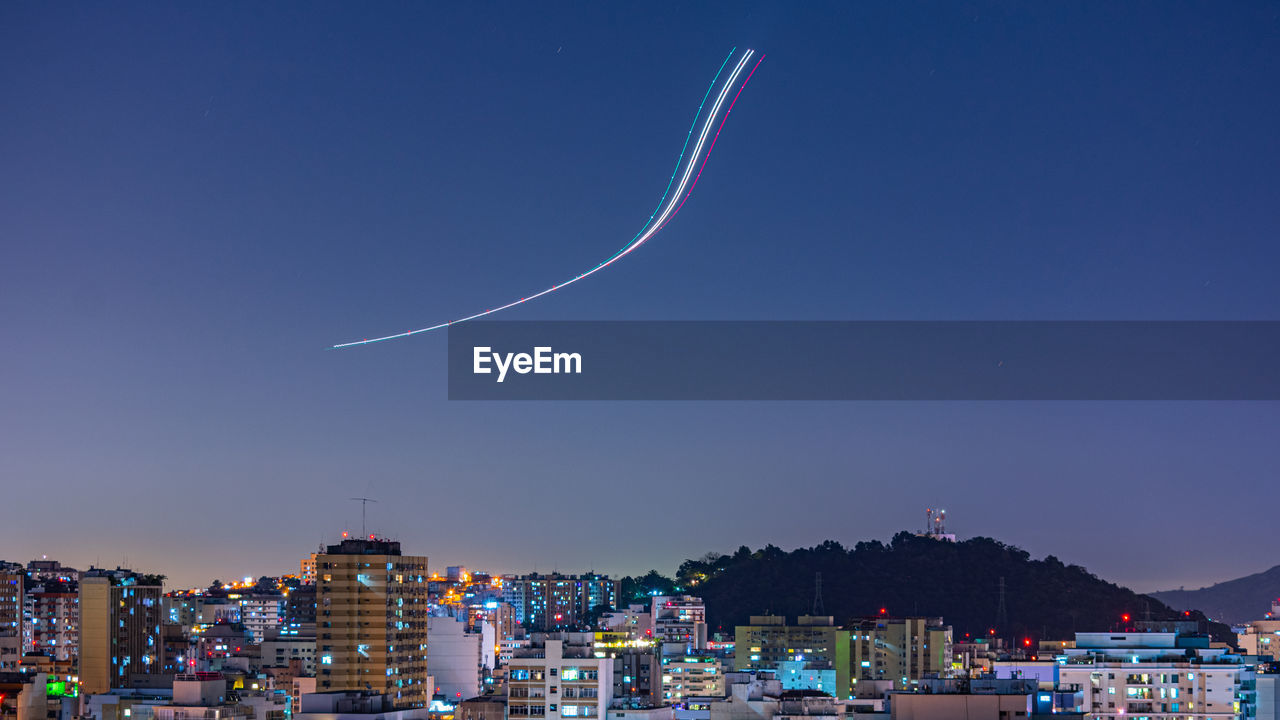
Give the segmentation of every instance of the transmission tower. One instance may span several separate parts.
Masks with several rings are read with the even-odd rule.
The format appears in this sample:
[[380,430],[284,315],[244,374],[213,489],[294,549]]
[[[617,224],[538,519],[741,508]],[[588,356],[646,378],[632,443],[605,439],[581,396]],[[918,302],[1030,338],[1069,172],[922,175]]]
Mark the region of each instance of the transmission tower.
[[825,614],[822,593],[822,573],[819,571],[815,573],[815,593],[811,615],[818,616]]
[[1006,589],[1005,576],[1000,576],[998,584],[998,604],[996,620],[996,629],[998,634],[1002,634],[1006,632],[1008,627],[1008,616],[1006,602]]

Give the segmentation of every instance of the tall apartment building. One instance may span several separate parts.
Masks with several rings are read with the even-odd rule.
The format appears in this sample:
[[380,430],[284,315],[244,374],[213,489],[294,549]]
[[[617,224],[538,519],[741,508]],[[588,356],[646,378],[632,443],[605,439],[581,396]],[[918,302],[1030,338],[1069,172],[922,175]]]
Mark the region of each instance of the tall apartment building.
[[683,595],[679,596],[654,596],[651,602],[651,620],[653,627],[653,639],[659,643],[684,643],[689,650],[703,650],[706,646],[707,635],[705,619],[706,615],[705,604],[701,598]]
[[113,688],[131,687],[131,674],[151,674],[160,672],[162,651],[160,634],[162,589],[158,578],[117,568],[113,571],[92,569],[82,574],[79,586],[80,642],[79,672],[84,694],[104,693]]
[[567,645],[562,639],[547,639],[541,643],[517,651],[508,667],[508,717],[513,718],[604,718],[611,699],[613,680],[613,658],[596,658],[590,645]]
[[535,574],[521,576],[507,576],[503,578],[503,601],[512,604],[516,609],[516,620],[536,630],[553,630],[577,627],[585,624],[591,610],[600,606],[616,607],[621,584],[604,576],[589,573],[583,575]]
[[427,557],[402,555],[399,542],[383,539],[346,539],[317,556],[317,688],[318,692],[371,690],[388,696],[394,709],[426,707],[430,701],[427,671]]
[[836,627],[832,616],[800,616],[795,625],[787,625],[784,616],[751,616],[749,626],[736,626],[734,669],[739,670],[773,670],[786,690],[817,690],[844,700],[850,696],[850,632]]
[[852,622],[848,627],[850,634],[850,661],[853,690],[857,694],[857,683],[861,681],[892,681],[895,690],[909,690],[919,686],[919,682],[927,675],[934,674],[944,678],[951,669],[952,655],[952,628],[943,624],[943,618],[909,617],[905,618],[868,618]]
[[75,661],[79,654],[79,596],[77,584],[73,581],[46,581],[32,587],[26,595],[25,612],[28,619],[28,650],[46,655],[58,661]]
[[0,563],[0,670],[17,670],[24,651],[25,639],[24,602],[26,575],[20,566],[7,563]]

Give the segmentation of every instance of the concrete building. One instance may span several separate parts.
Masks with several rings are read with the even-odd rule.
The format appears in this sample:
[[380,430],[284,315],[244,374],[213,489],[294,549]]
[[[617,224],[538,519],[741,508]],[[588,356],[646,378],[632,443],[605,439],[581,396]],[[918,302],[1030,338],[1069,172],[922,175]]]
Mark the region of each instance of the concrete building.
[[133,681],[131,676],[152,674],[160,671],[161,584],[157,578],[118,568],[114,571],[91,569],[83,574],[79,583],[80,647],[79,673],[83,692],[89,694],[104,693],[113,688],[129,687]]
[[504,697],[492,696],[480,696],[464,700],[456,706],[454,714],[455,720],[507,720],[507,703]]
[[0,671],[0,718],[7,720],[45,720],[48,710],[47,682],[49,677],[42,673],[27,674],[14,671]]
[[[347,692],[323,692],[303,694],[300,703],[300,710],[293,712],[293,720],[427,720],[430,716],[426,708],[414,708],[396,709],[390,698],[375,692],[345,691]],[[322,567],[317,572],[323,573]]]
[[606,630],[627,633],[630,639],[652,638],[654,633],[653,618],[648,605],[633,604],[622,610],[618,610],[602,614],[599,621],[599,626]]
[[661,656],[661,696],[664,703],[682,703],[687,697],[724,697],[726,693],[723,669],[719,659],[711,656],[689,655]]
[[613,686],[612,693],[614,698],[624,698],[638,705],[661,704],[662,692],[661,677],[662,673],[658,654],[651,648],[627,648],[609,648],[605,651],[613,660]]
[[1232,629],[1237,633],[1237,641],[1242,653],[1248,655],[1269,655],[1273,660],[1280,661],[1280,600],[1272,604],[1271,612],[1267,613],[1266,617]]
[[265,640],[259,645],[260,668],[279,668],[288,667],[292,661],[300,661],[302,673],[314,675],[316,671],[316,627],[314,623],[286,623],[281,625],[274,631],[270,632]]
[[427,673],[433,677],[437,691],[445,696],[447,702],[459,702],[464,699],[479,696],[484,686],[484,679],[487,671],[492,670],[493,663],[485,664],[485,634],[481,632],[468,632],[465,620],[447,617],[429,617],[427,621],[430,652],[428,656]]
[[508,668],[508,715],[513,718],[603,718],[610,703],[612,692],[613,658],[596,658],[590,645],[566,645],[563,639],[549,639],[517,652]]
[[373,691],[387,695],[393,709],[425,708],[431,699],[428,690],[426,593],[427,557],[402,555],[399,542],[382,539],[346,539],[317,556],[317,627],[318,689],[323,693],[337,691]]
[[316,581],[316,564],[319,553],[311,553],[308,557],[304,558],[300,561],[300,572],[299,576],[303,584],[308,585],[313,585]]
[[79,596],[77,584],[73,581],[47,580],[34,585],[26,594],[24,611],[27,621],[27,651],[45,654],[54,659],[68,662],[77,660],[79,655]]
[[206,595],[187,591],[179,591],[166,594],[162,599],[162,609],[166,622],[181,626],[186,633],[199,626],[220,623],[235,623],[241,620],[240,614],[241,610],[239,603],[227,597]]
[[255,593],[247,595],[242,595],[239,599],[241,620],[252,637],[255,644],[263,642],[269,632],[274,631],[281,623],[285,606],[285,595],[278,593]]
[[889,680],[897,690],[909,690],[930,674],[946,678],[952,668],[952,628],[943,624],[942,619],[921,617],[895,618],[880,617],[863,619],[849,623],[850,641],[850,663],[854,694],[858,694],[856,685],[860,682]]
[[1222,648],[1211,648],[1207,637],[1179,635],[1175,633],[1123,633],[1076,633],[1075,648],[1068,648],[1058,659],[1058,690],[1070,694],[1072,707],[1065,708],[1100,718],[1189,715],[1201,720],[1238,717],[1241,713],[1242,676],[1247,668],[1241,658]]
[[706,650],[707,637],[705,604],[701,598],[684,595],[679,596],[656,596],[652,598],[650,613],[654,641],[663,644],[672,643],[685,645],[685,651]]
[[735,627],[734,670],[768,670],[776,672],[784,690],[817,690],[841,699],[851,697],[850,657],[850,632],[836,627],[831,616],[800,616],[795,625],[788,625],[782,616],[751,616],[750,625]]
[[520,576],[503,576],[502,600],[515,607],[517,621],[535,630],[557,630],[584,626],[590,612],[600,606],[615,607],[620,590],[619,583],[604,576],[589,573],[582,575],[562,575],[558,573],[541,575],[535,574]]
[[26,631],[24,620],[24,603],[26,576],[21,567],[15,564],[0,563],[0,670],[17,670],[26,645],[25,641]]

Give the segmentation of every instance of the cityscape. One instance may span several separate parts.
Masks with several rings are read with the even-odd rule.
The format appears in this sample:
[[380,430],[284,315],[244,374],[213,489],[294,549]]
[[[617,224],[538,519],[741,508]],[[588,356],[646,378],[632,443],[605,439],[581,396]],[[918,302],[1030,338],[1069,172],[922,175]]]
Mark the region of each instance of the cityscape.
[[[504,720],[508,718],[633,718],[639,720],[775,720],[868,718],[1055,717],[1270,718],[1280,703],[1280,598],[1251,621],[1229,627],[1191,609],[1181,610],[1108,584],[1074,567],[1081,577],[1058,590],[1068,594],[1113,592],[1125,611],[1099,620],[1068,610],[1078,630],[1049,632],[1049,602],[1018,603],[1021,588],[1002,575],[987,597],[990,628],[966,630],[946,617],[879,607],[863,615],[836,615],[839,559],[867,551],[890,553],[903,576],[916,573],[914,556],[954,559],[994,549],[1012,560],[993,569],[1014,576],[1037,564],[1016,548],[985,539],[959,540],[947,529],[945,511],[927,510],[925,528],[847,551],[834,542],[788,554],[774,547],[685,561],[673,578],[654,571],[640,577],[585,573],[499,574],[460,565],[439,566],[392,538],[344,532],[279,575],[211,581],[207,587],[169,588],[164,574],[117,567],[76,569],[49,558],[0,564],[0,696],[5,717],[20,720],[223,720]],[[734,613],[722,599],[742,592],[735,575],[765,576],[773,588],[737,598],[756,609],[730,627],[721,623]],[[827,567],[806,583],[778,567],[803,565],[802,554]],[[809,603],[786,615],[769,606],[797,593],[809,594]],[[1026,629],[1043,620],[1042,634]]]
[[1280,720],[1280,280],[1280,0],[377,0],[4,0],[0,23],[0,720]]

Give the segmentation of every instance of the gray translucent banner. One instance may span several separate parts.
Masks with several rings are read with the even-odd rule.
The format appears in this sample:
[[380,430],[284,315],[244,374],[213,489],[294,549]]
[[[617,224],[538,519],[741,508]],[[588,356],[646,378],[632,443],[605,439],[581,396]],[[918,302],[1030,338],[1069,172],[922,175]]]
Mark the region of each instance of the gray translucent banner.
[[1280,400],[1280,321],[1159,322],[752,322],[527,322],[491,321],[460,324],[449,329],[448,367],[450,400]]

